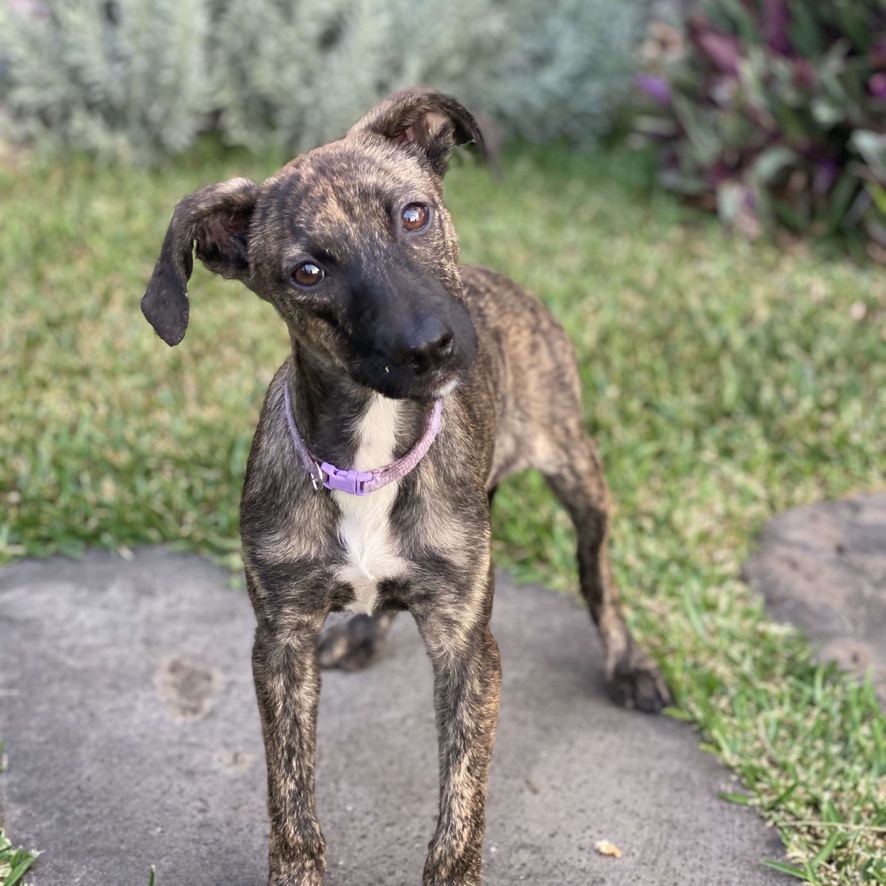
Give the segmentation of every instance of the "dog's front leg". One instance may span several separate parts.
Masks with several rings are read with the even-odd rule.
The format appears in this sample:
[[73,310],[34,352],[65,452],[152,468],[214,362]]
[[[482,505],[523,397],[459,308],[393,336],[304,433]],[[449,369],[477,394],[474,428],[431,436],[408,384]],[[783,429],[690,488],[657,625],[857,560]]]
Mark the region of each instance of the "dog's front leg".
[[[489,767],[498,715],[501,671],[498,647],[489,629],[488,610],[479,623],[469,627],[453,621],[453,611],[416,613],[416,620],[432,660],[435,682],[435,702],[439,744],[440,778],[440,809],[436,833],[430,844],[424,871],[424,886],[480,886],[482,843],[485,827],[485,806]],[[487,593],[491,595],[491,581]]]
[[259,621],[253,652],[253,671],[265,743],[268,778],[268,803],[270,822],[270,865],[269,886],[320,886],[325,868],[325,844],[315,812],[315,759],[316,723],[320,684],[316,652],[317,638],[323,622],[323,616],[292,616],[287,614],[276,624]]

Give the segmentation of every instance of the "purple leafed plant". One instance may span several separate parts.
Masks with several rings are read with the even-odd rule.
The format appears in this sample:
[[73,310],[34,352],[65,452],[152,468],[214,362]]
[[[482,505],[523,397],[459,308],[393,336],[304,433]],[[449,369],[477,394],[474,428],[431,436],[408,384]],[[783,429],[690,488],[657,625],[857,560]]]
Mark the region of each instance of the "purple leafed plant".
[[655,137],[660,149],[660,178],[663,184],[704,206],[716,207],[724,222],[754,233],[779,222],[794,230],[818,233],[863,231],[874,257],[886,260],[886,6],[879,0],[845,0],[841,3],[810,3],[806,0],[705,0],[683,25],[683,53],[650,65],[635,81],[644,106],[636,119],[638,132]]

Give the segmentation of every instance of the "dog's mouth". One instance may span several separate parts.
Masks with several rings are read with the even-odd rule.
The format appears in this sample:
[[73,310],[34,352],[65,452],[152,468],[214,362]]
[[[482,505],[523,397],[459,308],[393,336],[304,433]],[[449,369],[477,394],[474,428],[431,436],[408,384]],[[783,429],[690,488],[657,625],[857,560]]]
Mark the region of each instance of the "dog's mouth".
[[438,381],[432,391],[432,399],[439,399],[446,396],[456,390],[463,383],[463,374],[454,371],[444,372]]
[[382,360],[371,359],[359,367],[354,367],[352,374],[354,380],[391,399],[409,399],[421,402],[429,402],[446,396],[454,391],[463,383],[468,367],[458,368],[440,367],[429,372],[417,374],[409,368],[398,367]]

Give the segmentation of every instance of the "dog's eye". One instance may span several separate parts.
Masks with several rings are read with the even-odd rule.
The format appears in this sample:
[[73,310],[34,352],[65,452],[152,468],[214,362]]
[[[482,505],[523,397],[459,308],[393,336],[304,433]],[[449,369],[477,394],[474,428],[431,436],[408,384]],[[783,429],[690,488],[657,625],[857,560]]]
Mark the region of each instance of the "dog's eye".
[[430,210],[428,206],[420,203],[410,203],[401,212],[401,219],[404,230],[411,232],[418,231],[426,227],[430,219]]
[[318,266],[314,262],[306,261],[297,266],[292,275],[294,282],[300,286],[309,287],[316,285],[325,277],[325,272]]

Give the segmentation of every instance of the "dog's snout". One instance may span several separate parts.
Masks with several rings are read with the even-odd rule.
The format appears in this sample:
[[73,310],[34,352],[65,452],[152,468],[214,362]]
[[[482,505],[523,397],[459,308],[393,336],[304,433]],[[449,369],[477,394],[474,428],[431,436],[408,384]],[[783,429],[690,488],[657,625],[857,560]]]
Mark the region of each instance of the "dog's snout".
[[447,330],[437,337],[424,343],[415,350],[411,357],[411,364],[418,373],[441,365],[454,351],[454,341],[453,334]]
[[455,347],[453,331],[438,318],[433,316],[425,316],[411,326],[401,338],[394,356],[401,365],[409,366],[418,374],[437,368],[452,356]]

